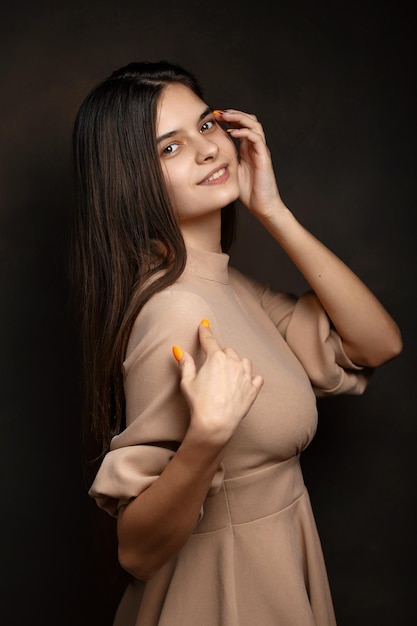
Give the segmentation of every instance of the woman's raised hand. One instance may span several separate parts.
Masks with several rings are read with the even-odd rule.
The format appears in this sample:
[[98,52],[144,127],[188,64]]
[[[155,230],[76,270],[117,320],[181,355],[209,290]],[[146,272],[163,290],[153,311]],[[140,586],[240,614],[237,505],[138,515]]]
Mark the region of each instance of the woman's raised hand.
[[263,128],[255,115],[232,109],[214,111],[220,123],[225,123],[230,127],[226,130],[231,136],[239,141],[239,177],[240,195],[239,199],[245,207],[249,209],[254,215],[261,219],[276,213],[277,208],[283,207],[278,188],[269,149],[267,145]]
[[259,375],[253,375],[252,365],[249,359],[240,357],[233,348],[221,348],[214,336],[207,320],[203,320],[198,328],[200,344],[206,356],[205,361],[198,371],[191,355],[174,346],[173,353],[179,364],[181,372],[181,389],[190,408],[191,417],[190,428],[194,429],[194,434],[215,445],[224,446],[230,439],[239,423],[246,414],[255,400],[263,384],[263,378]]

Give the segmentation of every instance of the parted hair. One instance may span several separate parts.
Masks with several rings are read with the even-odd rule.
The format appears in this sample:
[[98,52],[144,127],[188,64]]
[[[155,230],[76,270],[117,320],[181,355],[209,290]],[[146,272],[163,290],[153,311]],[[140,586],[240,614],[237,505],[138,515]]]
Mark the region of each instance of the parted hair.
[[[182,83],[203,99],[202,90],[194,75],[172,62],[133,62],[117,70],[91,90],[80,106],[73,129],[73,172],[75,192],[75,217],[72,238],[72,254],[74,297],[79,322],[82,363],[82,440],[87,462],[97,463],[108,450],[111,438],[123,428],[125,405],[123,386],[123,365],[128,339],[135,319],[143,306],[153,294],[172,284],[183,272],[186,261],[185,244],[167,193],[156,145],[156,120],[158,100],[163,89],[170,83]],[[228,251],[233,240],[235,220],[234,205],[229,205],[222,210],[222,250]]]

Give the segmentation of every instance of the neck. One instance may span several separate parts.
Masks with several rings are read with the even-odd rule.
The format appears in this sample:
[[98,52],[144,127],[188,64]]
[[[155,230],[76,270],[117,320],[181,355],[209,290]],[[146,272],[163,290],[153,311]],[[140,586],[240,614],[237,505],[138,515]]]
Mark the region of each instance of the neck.
[[205,215],[181,221],[180,228],[186,245],[195,249],[199,249],[217,253],[221,252],[221,211],[216,211]]

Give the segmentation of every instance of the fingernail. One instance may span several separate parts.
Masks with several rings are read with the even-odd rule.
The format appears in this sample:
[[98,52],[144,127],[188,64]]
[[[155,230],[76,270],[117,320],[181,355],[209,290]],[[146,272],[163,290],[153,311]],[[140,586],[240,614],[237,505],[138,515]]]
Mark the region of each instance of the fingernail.
[[172,348],[173,355],[175,359],[179,362],[183,356],[183,354],[184,354],[182,349],[175,345]]
[[214,109],[213,112],[213,114],[217,115],[223,113],[223,111],[219,109]]
[[201,324],[207,327],[210,327],[210,324],[208,320],[204,318],[204,319],[201,320]]

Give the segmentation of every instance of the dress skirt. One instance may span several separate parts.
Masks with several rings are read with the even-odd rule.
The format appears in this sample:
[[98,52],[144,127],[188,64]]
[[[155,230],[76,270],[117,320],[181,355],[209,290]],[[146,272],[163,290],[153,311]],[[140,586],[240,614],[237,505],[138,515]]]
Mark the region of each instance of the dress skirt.
[[335,626],[335,620],[322,551],[307,491],[304,484],[298,456],[288,460],[243,476],[224,480],[220,491],[205,500],[204,516],[180,554],[166,565],[146,584],[134,580],[128,587],[117,612],[114,626],[292,626]]

